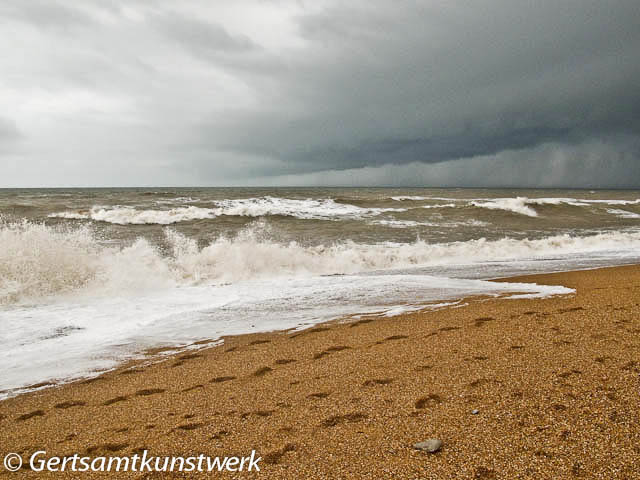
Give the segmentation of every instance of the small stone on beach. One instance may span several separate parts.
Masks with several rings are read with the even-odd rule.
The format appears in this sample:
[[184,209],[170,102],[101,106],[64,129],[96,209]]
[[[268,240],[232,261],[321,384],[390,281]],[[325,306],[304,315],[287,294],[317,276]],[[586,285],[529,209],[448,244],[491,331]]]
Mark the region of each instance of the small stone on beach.
[[435,453],[440,450],[443,444],[442,440],[436,439],[430,439],[425,441],[414,444],[414,448],[418,450],[424,451],[430,453]]
[[475,409],[470,412],[474,415],[475,415],[479,414],[479,410]]

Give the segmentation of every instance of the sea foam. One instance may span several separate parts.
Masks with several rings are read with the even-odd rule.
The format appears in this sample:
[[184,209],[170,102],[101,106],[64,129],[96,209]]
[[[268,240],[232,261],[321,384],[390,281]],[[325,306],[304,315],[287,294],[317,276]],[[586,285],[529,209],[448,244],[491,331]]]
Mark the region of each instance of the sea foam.
[[633,251],[640,248],[640,232],[610,232],[586,236],[560,235],[537,239],[504,239],[490,241],[483,238],[464,242],[430,243],[420,240],[409,243],[384,242],[373,244],[356,243],[348,240],[325,245],[305,245],[295,242],[283,243],[272,239],[265,222],[256,221],[233,237],[218,236],[202,247],[194,240],[167,227],[164,239],[169,248],[161,250],[143,237],[123,246],[106,245],[89,227],[51,226],[23,221],[15,223],[1,221],[0,230],[0,305],[53,296],[70,294],[111,295],[121,292],[143,291],[167,285],[192,285],[207,282],[217,284],[251,279],[338,274],[353,274],[378,270],[403,269],[439,265],[529,259],[543,256],[581,254],[602,251]]

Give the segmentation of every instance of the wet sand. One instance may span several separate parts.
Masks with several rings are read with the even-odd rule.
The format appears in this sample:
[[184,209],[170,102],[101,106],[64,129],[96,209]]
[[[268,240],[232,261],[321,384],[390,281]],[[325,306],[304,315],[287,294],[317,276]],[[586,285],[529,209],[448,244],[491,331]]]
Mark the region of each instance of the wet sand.
[[[465,306],[387,318],[366,318],[349,323],[324,324],[306,331],[229,337],[222,346],[178,354],[154,365],[132,364],[89,381],[79,382],[15,397],[0,403],[0,455],[16,451],[26,459],[37,450],[47,450],[47,456],[91,455],[122,456],[148,449],[151,455],[248,455],[253,448],[262,456],[260,474],[215,473],[222,478],[392,478],[396,479],[493,478],[640,478],[640,265],[587,271],[521,277],[517,280],[576,288],[577,294],[546,299],[499,300],[482,298],[468,299]],[[50,474],[29,472],[10,473],[0,467],[0,478],[86,478],[90,475],[70,472]],[[117,473],[102,478],[209,478],[209,474],[163,474]],[[414,450],[412,444],[431,438],[440,438],[445,446],[433,455]]]

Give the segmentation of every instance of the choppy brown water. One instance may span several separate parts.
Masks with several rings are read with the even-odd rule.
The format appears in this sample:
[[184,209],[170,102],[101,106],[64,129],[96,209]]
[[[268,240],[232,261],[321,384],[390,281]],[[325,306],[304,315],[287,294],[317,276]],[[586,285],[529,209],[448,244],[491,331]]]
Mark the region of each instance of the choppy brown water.
[[301,327],[340,316],[366,312],[389,314],[425,308],[425,302],[454,303],[467,295],[524,295],[536,297],[572,293],[564,287],[485,281],[490,278],[636,262],[640,261],[640,191],[411,189],[181,189],[145,189],[0,190],[0,390],[15,392],[24,386],[52,379],[70,379],[108,369],[144,348],[161,345],[184,345],[197,340],[233,334]]
[[480,238],[491,240],[502,238],[538,238],[565,233],[582,234],[640,227],[640,191],[415,189],[318,189],[292,189],[196,188],[172,189],[140,189],[0,190],[0,214],[13,220],[24,219],[55,225],[92,225],[105,241],[127,242],[141,236],[160,242],[166,225],[204,244],[221,235],[232,236],[259,218],[269,225],[268,235],[281,242],[296,241],[308,245],[326,244],[349,239],[357,243],[410,242],[419,238],[430,243],[465,241]]

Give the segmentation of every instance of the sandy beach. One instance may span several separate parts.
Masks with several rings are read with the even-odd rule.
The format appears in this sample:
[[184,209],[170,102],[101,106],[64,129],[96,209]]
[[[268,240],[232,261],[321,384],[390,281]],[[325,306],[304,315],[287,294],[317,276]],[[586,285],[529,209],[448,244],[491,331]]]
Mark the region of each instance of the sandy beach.
[[[228,337],[222,345],[177,354],[154,364],[134,363],[95,378],[23,395],[0,402],[0,453],[17,452],[26,461],[34,451],[46,450],[48,456],[97,455],[130,455],[147,449],[152,455],[248,455],[253,449],[262,457],[259,474],[215,473],[219,476],[286,479],[391,478],[401,479],[490,478],[640,478],[640,403],[639,390],[640,354],[640,265],[521,277],[516,281],[572,287],[576,295],[539,299],[467,299],[461,306],[388,318],[365,317],[346,323],[330,323],[302,331]],[[78,478],[78,472],[36,473],[24,468],[15,474],[0,469],[1,478]],[[411,446],[430,437],[443,440],[443,449],[433,454],[417,451]],[[119,473],[116,478],[192,478],[198,474]]]

